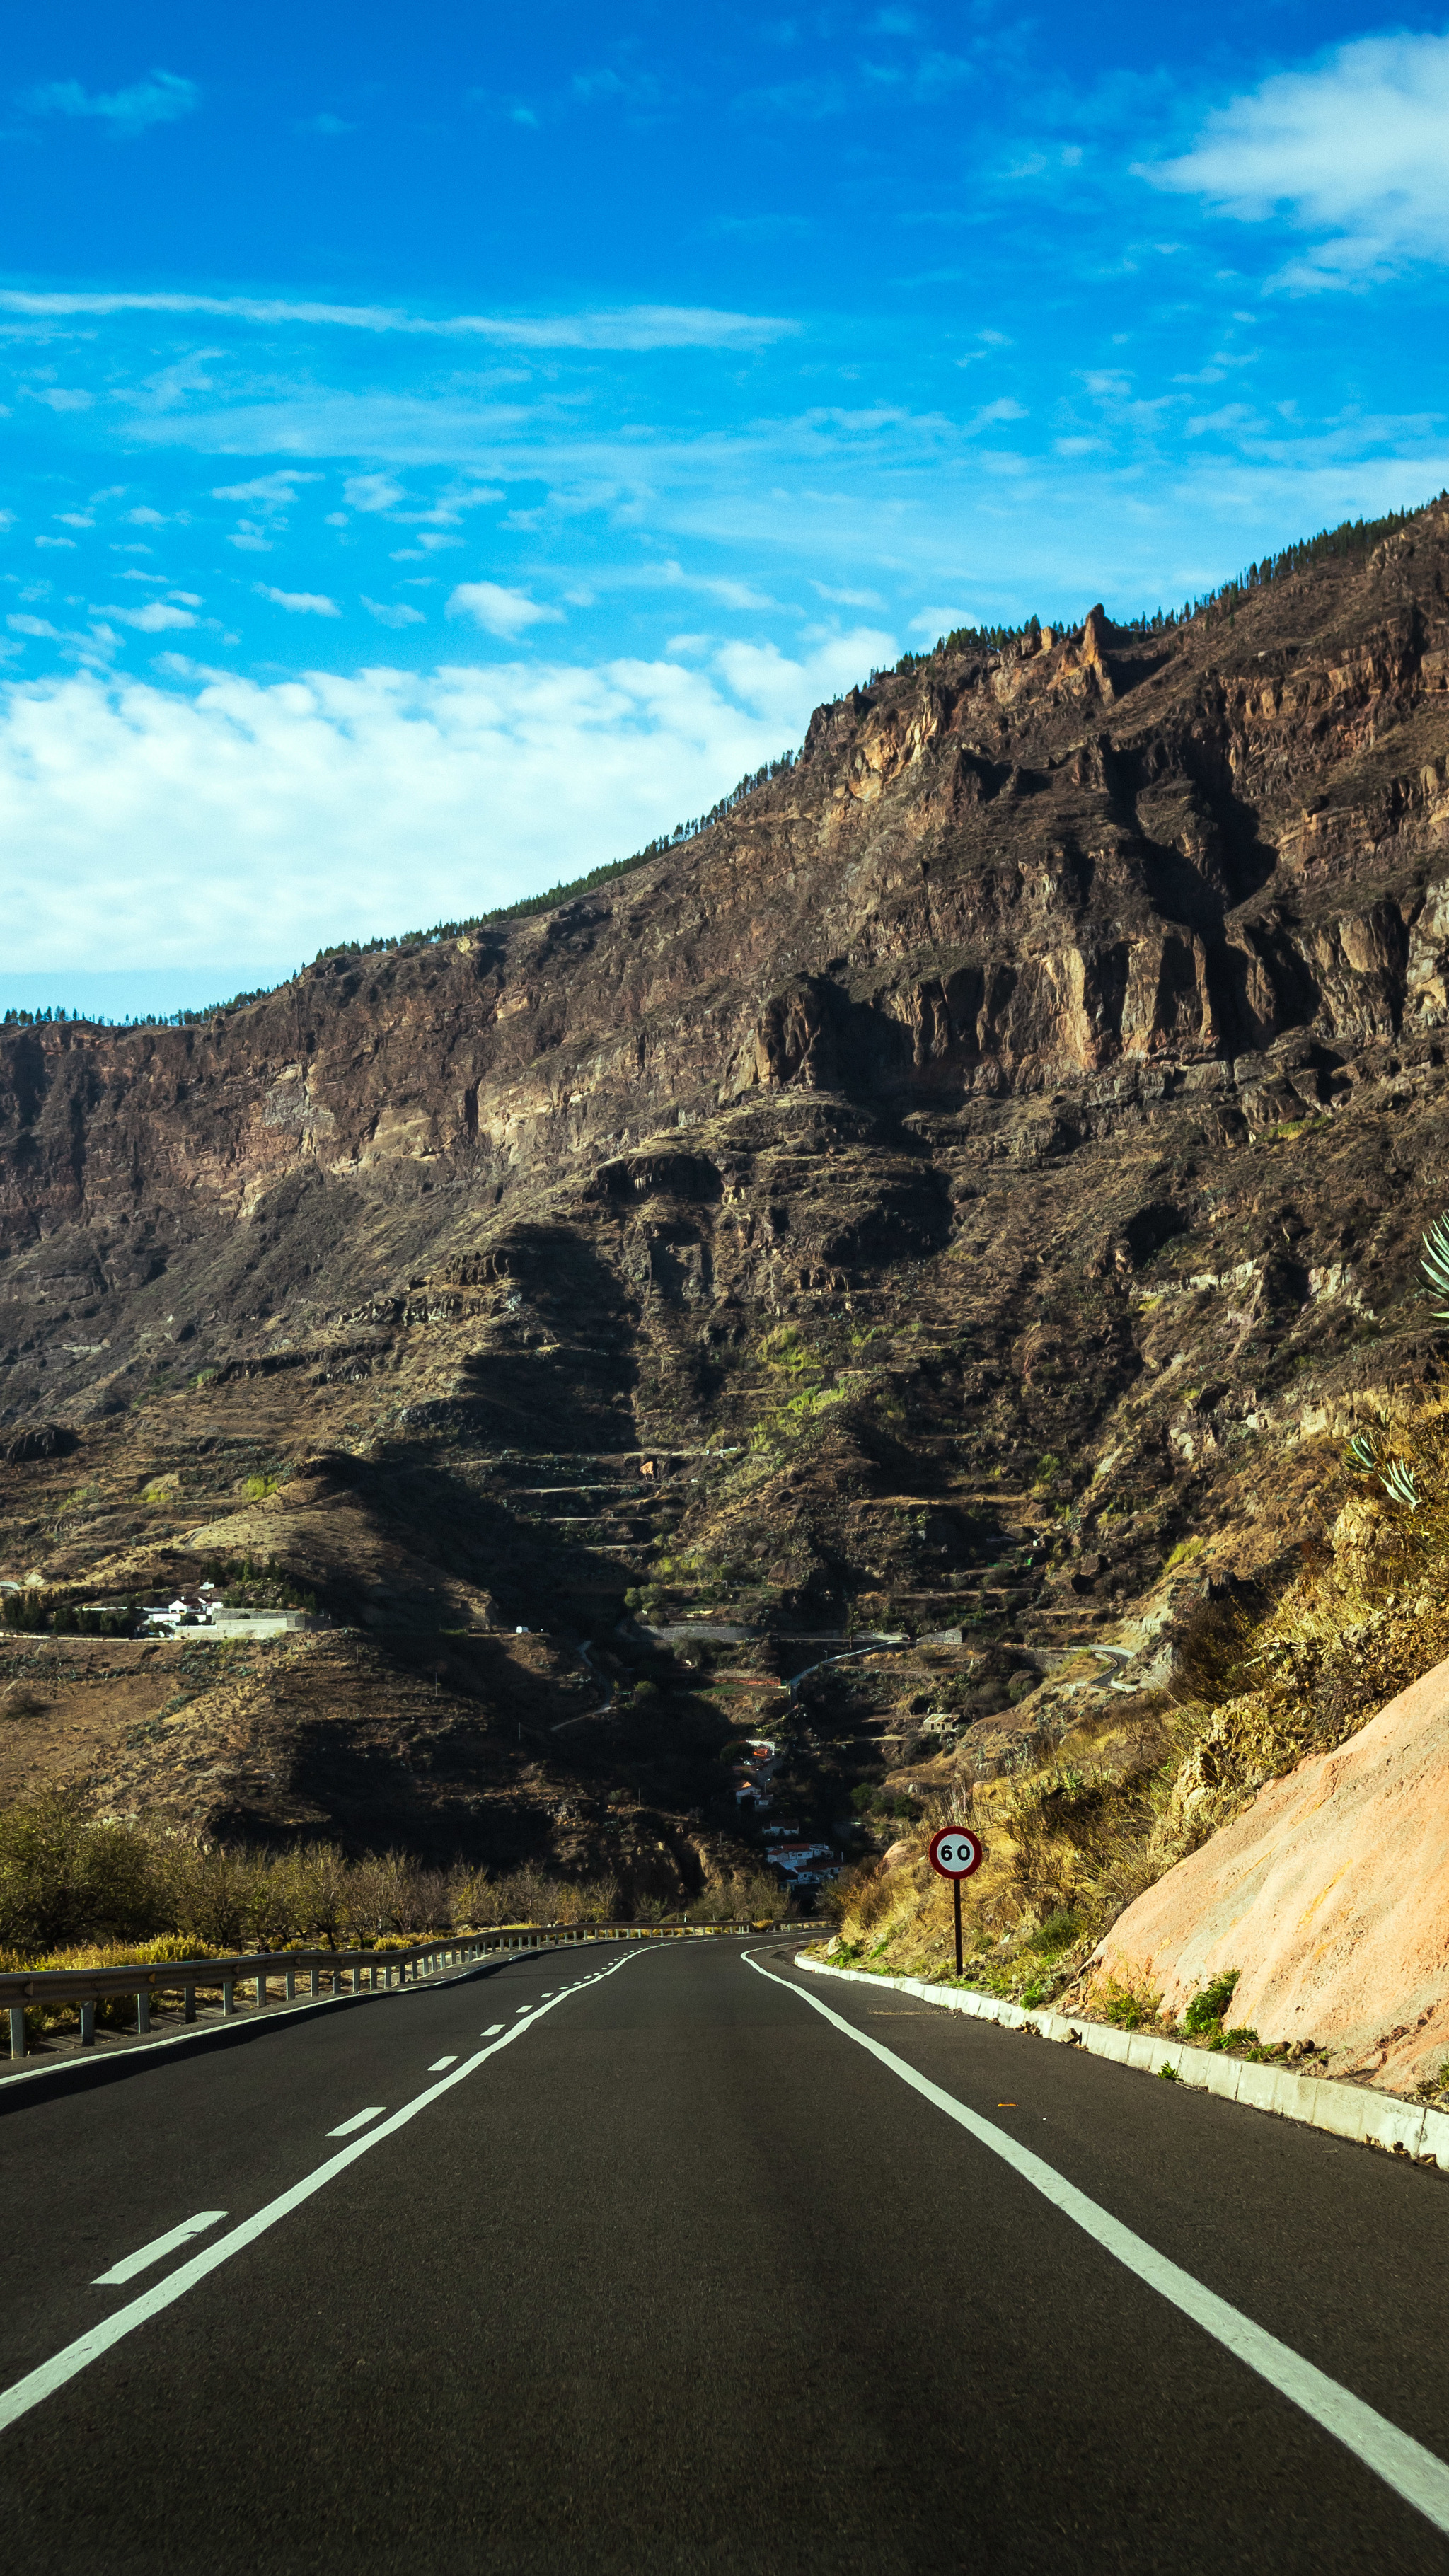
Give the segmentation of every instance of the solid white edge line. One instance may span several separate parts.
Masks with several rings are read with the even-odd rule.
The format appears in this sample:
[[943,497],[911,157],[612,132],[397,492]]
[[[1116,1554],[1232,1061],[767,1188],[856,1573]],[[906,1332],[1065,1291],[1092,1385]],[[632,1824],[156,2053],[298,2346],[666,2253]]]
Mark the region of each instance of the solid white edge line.
[[93,2279],[91,2286],[120,2286],[194,2236],[204,2232],[227,2215],[225,2209],[201,2212],[153,2240]]
[[[245,2249],[360,2159],[407,2124],[565,1999],[561,1996],[554,2002],[540,2004],[529,2021],[516,2021],[488,2047],[476,2052],[425,2092],[331,2158],[157,2284],[0,2393],[0,2432],[36,2406],[142,2325],[174,2303],[234,2255]],[[639,1958],[658,1954],[647,1945],[629,1949],[599,1977],[610,1975]]]
[[814,1995],[741,1953],[744,1963],[809,2006],[997,2156],[1094,2241],[1287,2398],[1442,2532],[1449,2535],[1449,2466],[1390,2421],[1153,2248],[1034,2153],[970,2109]]

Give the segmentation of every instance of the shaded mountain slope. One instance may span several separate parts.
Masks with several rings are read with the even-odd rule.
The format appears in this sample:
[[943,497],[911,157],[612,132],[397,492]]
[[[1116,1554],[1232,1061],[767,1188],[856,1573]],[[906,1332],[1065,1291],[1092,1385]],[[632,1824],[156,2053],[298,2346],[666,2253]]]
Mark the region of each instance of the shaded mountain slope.
[[[186,1029],[17,1028],[0,1040],[0,1315],[8,1437],[54,1424],[75,1446],[5,1468],[0,1572],[63,1595],[269,1560],[390,1657],[447,1630],[526,1627],[616,1650],[665,1702],[768,1655],[704,1642],[692,1668],[615,1633],[628,1596],[663,1625],[693,1611],[784,1634],[963,1627],[962,1668],[995,1639],[1041,1656],[1099,1636],[1142,1645],[1184,1580],[1220,1563],[1275,1561],[1313,1528],[1324,1441],[1439,1364],[1440,1340],[1417,1297],[1418,1232],[1447,1201],[1441,1035],[1449,1005],[1449,506],[1438,503],[1375,548],[1308,567],[1160,634],[1118,629],[1098,610],[1074,634],[927,657],[816,713],[800,759],[695,839],[548,913],[373,957],[331,957],[274,994]],[[727,1689],[686,1758],[662,1713],[649,1718],[660,1834],[730,1838]],[[800,1786],[825,1822],[869,1750],[842,1719],[835,1749]],[[348,1830],[385,1837],[395,1808],[382,1769]]]

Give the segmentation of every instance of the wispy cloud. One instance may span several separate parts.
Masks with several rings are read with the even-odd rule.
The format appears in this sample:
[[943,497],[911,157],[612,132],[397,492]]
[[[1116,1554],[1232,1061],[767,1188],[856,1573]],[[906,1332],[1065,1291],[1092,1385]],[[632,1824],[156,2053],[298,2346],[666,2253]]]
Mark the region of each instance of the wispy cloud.
[[1138,165],[1138,174],[1160,189],[1197,197],[1215,212],[1252,224],[1276,217],[1320,239],[1281,271],[1277,283],[1307,289],[1362,285],[1416,260],[1449,261],[1449,36],[1424,34],[1365,38],[1343,46],[1305,69],[1278,73],[1209,116],[1191,150],[1171,160]]
[[136,630],[148,633],[194,628],[198,620],[189,608],[168,602],[150,601],[138,608],[109,606],[92,609],[93,616],[114,620]]
[[158,68],[145,79],[113,92],[88,92],[75,80],[45,83],[22,94],[21,105],[33,116],[56,116],[100,121],[118,135],[133,136],[157,125],[173,122],[192,113],[200,103],[200,89],[189,79]]
[[324,478],[319,474],[296,470],[281,469],[271,474],[230,486],[213,488],[212,498],[267,506],[288,507],[295,503],[297,486],[306,483],[314,483]]
[[344,484],[344,499],[350,508],[363,513],[391,512],[399,508],[408,495],[390,476],[378,472],[349,476]]
[[734,102],[735,113],[746,118],[766,118],[814,123],[843,114],[851,102],[847,83],[835,74],[820,74],[786,82],[765,85],[742,92]]
[[363,605],[374,619],[385,627],[400,629],[425,622],[424,613],[412,605],[405,603],[385,603],[376,601],[363,594]]
[[673,348],[756,349],[796,333],[801,326],[793,319],[700,307],[644,305],[601,310],[513,316],[463,315],[428,316],[381,306],[351,306],[280,299],[222,298],[180,293],[45,291],[0,289],[0,311],[37,319],[81,319],[135,313],[194,315],[269,325],[294,324],[371,332],[467,338],[524,348],[643,352]]
[[446,613],[450,618],[468,616],[493,636],[512,641],[533,625],[543,622],[564,622],[561,610],[533,602],[527,593],[487,581],[458,585],[448,599]]
[[336,603],[326,595],[302,592],[291,592],[269,585],[257,584],[258,593],[273,604],[291,613],[316,615],[331,618],[339,617],[341,612]]

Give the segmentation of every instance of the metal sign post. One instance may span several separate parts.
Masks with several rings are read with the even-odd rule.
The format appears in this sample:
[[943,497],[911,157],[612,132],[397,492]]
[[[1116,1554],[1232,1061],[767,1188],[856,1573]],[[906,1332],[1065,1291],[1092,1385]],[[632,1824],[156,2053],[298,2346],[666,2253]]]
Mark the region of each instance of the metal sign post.
[[952,1881],[954,1898],[955,1958],[956,1974],[959,1980],[963,1973],[962,1923],[961,1914],[961,1882],[979,1869],[984,1855],[982,1846],[976,1836],[962,1828],[950,1827],[937,1832],[929,1845],[928,1856],[934,1871]]

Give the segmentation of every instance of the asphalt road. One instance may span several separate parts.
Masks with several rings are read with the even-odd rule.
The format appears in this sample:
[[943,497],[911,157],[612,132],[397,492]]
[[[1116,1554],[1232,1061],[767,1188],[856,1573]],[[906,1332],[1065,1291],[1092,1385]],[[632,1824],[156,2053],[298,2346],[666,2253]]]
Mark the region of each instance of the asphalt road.
[[[1449,2568],[1449,2539],[1403,2491],[1419,2446],[1449,2461],[1449,2181],[1396,2161],[891,1994],[792,1972],[789,1947],[773,1939],[549,1954],[0,2093],[0,2389],[0,2547],[16,2576],[344,2576],[686,2570],[813,2576],[946,2570],[1415,2570]],[[1278,2339],[1286,2359],[1252,2368],[1211,2323],[1231,2314]],[[118,2281],[96,2278],[199,2218],[209,2223]],[[1133,2270],[1127,2244],[1142,2243],[1163,2280]],[[1343,2406],[1352,2449],[1318,2418]]]

